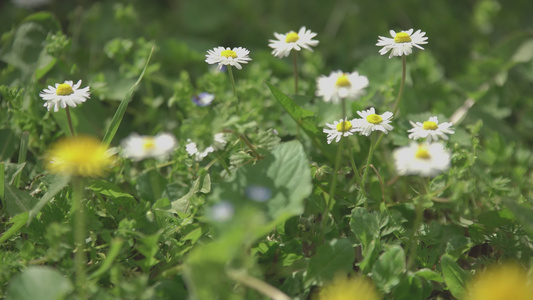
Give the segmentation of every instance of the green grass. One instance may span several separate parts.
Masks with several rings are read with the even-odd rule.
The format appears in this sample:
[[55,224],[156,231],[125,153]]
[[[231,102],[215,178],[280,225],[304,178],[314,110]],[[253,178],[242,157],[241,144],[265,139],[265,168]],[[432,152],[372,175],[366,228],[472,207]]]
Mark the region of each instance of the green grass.
[[[533,201],[533,120],[533,39],[530,1],[504,1],[480,0],[461,3],[404,1],[339,1],[333,4],[322,1],[134,1],[58,1],[37,9],[23,9],[8,1],[0,5],[0,193],[0,297],[11,299],[78,299],[144,299],[269,299],[268,295],[282,299],[312,299],[338,274],[367,276],[384,299],[465,299],[467,284],[487,266],[515,260],[532,273]],[[92,98],[70,111],[76,133],[94,136],[117,152],[116,162],[103,178],[85,180],[84,189],[86,284],[77,283],[75,219],[71,203],[76,190],[67,178],[46,171],[46,152],[56,140],[71,135],[65,110],[48,112],[38,94],[49,85],[80,79],[90,88]],[[370,79],[363,98],[345,103],[349,119],[372,106],[380,113],[392,111],[401,85],[402,58],[378,55],[377,38],[409,27],[427,32],[428,44],[407,57],[404,92],[390,133],[381,137],[366,168],[371,140],[381,136],[374,131],[373,138],[355,134],[343,143],[327,144],[323,126],[343,117],[341,104],[326,103],[315,96],[316,78],[336,70],[357,71]],[[409,121],[423,121],[434,115],[443,123],[463,111],[446,146],[451,153],[451,168],[430,180],[416,176],[397,176],[392,151],[408,144]],[[121,141],[134,132],[147,136],[169,131],[180,144],[166,159],[129,160],[121,156]],[[295,96],[292,59],[272,57],[268,40],[302,25],[318,33],[315,50],[298,52],[299,92]],[[219,46],[248,48],[252,61],[233,71],[241,114],[236,113],[236,101],[227,72],[218,72],[204,61],[207,50]],[[189,138],[202,149],[213,143],[213,135],[224,131],[227,145],[198,162],[185,151]],[[190,99],[203,91],[216,95],[212,105],[197,107]],[[222,202],[234,208],[227,219],[215,215]],[[358,180],[366,172],[365,185]]]

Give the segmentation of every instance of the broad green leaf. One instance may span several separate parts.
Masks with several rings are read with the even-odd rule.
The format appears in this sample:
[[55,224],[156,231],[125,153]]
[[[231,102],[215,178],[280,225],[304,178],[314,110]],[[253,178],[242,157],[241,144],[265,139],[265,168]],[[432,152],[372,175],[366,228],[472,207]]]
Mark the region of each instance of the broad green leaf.
[[429,269],[419,269],[415,274],[420,277],[425,278],[425,279],[437,282],[444,282],[444,281],[441,275],[436,272]]
[[10,185],[4,184],[5,196],[6,210],[10,216],[14,216],[20,214],[18,213],[27,212],[31,210],[35,205],[38,201],[37,199],[31,196],[28,192],[20,190]]
[[13,34],[8,41],[4,45],[0,51],[0,59],[5,62],[18,68],[23,74],[26,80],[30,80],[30,76],[34,75],[37,81],[48,72],[55,64],[56,58],[47,53],[46,44],[46,39],[49,33],[54,33],[60,30],[59,24],[53,15],[47,12],[38,12],[24,19],[20,25],[15,30]]
[[125,197],[123,198],[128,198],[133,199],[134,197],[132,195],[122,191],[120,188],[113,184],[109,182],[102,180],[97,179],[97,180],[92,181],[90,186],[87,187],[97,193],[107,196],[113,199],[120,198]]
[[69,183],[71,178],[68,176],[64,176],[56,175],[52,180],[52,182],[49,187],[48,190],[29,212],[28,224],[30,224],[31,220],[35,217],[46,204]]
[[0,236],[0,245],[4,242],[19,231],[26,223],[28,220],[28,215],[27,211],[17,215],[11,218],[11,219],[7,222],[13,224],[11,227]]
[[455,261],[450,255],[446,254],[441,257],[441,266],[444,279],[447,285],[449,290],[455,298],[459,298],[463,295],[468,277],[467,272],[462,269]]
[[389,293],[393,288],[399,284],[402,277],[405,271],[405,254],[403,249],[399,246],[391,246],[380,256],[377,262],[373,265],[372,273],[374,281],[378,287],[386,293]]
[[157,200],[160,199],[167,184],[167,180],[156,170],[150,170],[139,175],[137,181],[136,188],[142,199],[153,203]]
[[394,296],[393,300],[423,300],[427,299],[430,295],[433,288],[431,284],[425,279],[412,274],[407,274],[409,275],[403,277],[400,283],[394,290],[391,294]]
[[149,63],[153,53],[155,45],[151,50],[144,67],[142,71],[134,85],[130,89],[126,95],[125,95],[115,113],[107,130],[103,139],[102,143],[108,146],[113,139],[121,123],[129,103],[133,97],[134,94],[144,75]]
[[353,247],[351,242],[347,239],[336,239],[338,240],[333,240],[318,247],[316,255],[311,258],[304,282],[306,287],[316,282],[329,281],[339,272],[348,273],[352,270],[355,258],[355,250]]
[[8,286],[6,299],[13,300],[32,300],[36,299],[45,300],[50,300],[67,299],[68,294],[73,291],[73,286],[70,280],[54,269],[48,267],[36,266],[30,266],[11,280]]
[[272,222],[271,227],[275,226],[289,218],[304,212],[304,199],[312,192],[311,175],[308,160],[301,144],[297,141],[292,141],[283,143],[274,148],[271,153],[254,165],[247,165],[238,169],[234,177],[231,181],[220,184],[210,197],[218,199],[226,199],[234,203],[236,207],[249,206],[258,206],[263,207],[268,221]]

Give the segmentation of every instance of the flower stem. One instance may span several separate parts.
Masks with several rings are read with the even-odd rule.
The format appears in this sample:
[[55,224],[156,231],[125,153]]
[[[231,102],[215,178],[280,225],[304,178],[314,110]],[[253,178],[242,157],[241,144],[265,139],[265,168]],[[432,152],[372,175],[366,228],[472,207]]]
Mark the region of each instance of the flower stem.
[[[369,148],[369,152],[361,181],[360,188],[361,186],[361,192],[365,194],[366,194],[366,191],[365,186],[368,174],[368,170],[370,169],[373,153],[375,149],[375,144],[376,138],[375,140],[375,135],[371,135],[371,143]],[[368,206],[367,200],[365,203],[365,208],[369,207]]]
[[232,279],[257,291],[271,299],[278,300],[290,300],[291,298],[273,286],[261,280],[251,276],[247,274],[243,271],[239,271],[229,270],[226,274]]
[[293,62],[294,74],[294,94],[297,95],[298,93],[298,67],[297,52],[293,50],[292,53]]
[[354,173],[354,177],[355,177],[357,183],[360,183],[361,181],[360,175],[354,159],[352,147],[348,146],[350,159],[351,165]]
[[405,83],[406,73],[406,57],[404,54],[402,57],[402,75],[400,89],[392,111],[393,115],[396,115],[396,113],[399,107],[399,103],[402,97],[403,92]]
[[[343,145],[344,147],[345,138],[341,138],[340,144],[337,150],[336,160],[333,175],[332,181],[329,194],[329,200],[326,205],[326,216],[332,208],[335,193],[337,182],[338,173],[340,168],[340,164],[342,153]],[[327,219],[324,215],[323,220]]]
[[237,95],[235,82],[232,70],[232,66],[228,65],[227,68],[231,83],[232,87],[232,91],[234,96],[237,100],[236,111],[238,116],[240,116],[240,110],[239,105],[240,107],[240,102],[238,97]]
[[85,210],[82,202],[83,192],[83,183],[81,179],[77,178],[73,182],[72,209],[74,225],[74,240],[76,249],[75,258],[76,279],[75,281],[79,299],[87,299],[86,290],[86,272],[85,267],[86,263],[85,246],[85,239],[86,235],[85,230]]
[[71,117],[69,106],[67,104],[66,109],[66,114],[69,127],[72,138],[73,137],[75,136],[74,128],[73,127]]
[[419,195],[417,198],[417,203],[415,203],[415,220],[412,231],[410,235],[409,242],[409,252],[407,264],[407,270],[411,269],[416,260],[417,250],[417,240],[416,238],[418,230],[422,222],[424,208],[423,210],[424,197],[428,197],[428,199],[431,199],[429,184],[429,176],[425,183],[425,195]]
[[244,142],[252,152],[257,160],[261,159],[264,157],[260,154],[259,154],[255,148],[248,139],[245,135],[241,134],[237,134],[240,140]]

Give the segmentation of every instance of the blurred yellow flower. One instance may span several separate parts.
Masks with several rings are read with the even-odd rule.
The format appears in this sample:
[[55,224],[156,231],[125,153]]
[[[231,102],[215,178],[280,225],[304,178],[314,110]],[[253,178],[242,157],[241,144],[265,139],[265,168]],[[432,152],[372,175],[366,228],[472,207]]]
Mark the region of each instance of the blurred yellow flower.
[[92,137],[86,136],[78,136],[73,138],[67,138],[60,140],[51,146],[47,154],[46,168],[52,173],[65,175],[85,177],[99,177],[104,175],[106,169],[113,163],[113,159],[108,151],[107,147],[98,140]]
[[516,264],[508,264],[506,265],[490,267],[484,272],[475,277],[473,281],[469,284],[467,292],[463,300],[533,300],[533,284],[528,278],[527,273],[523,268]]
[[341,276],[337,275],[331,283],[323,288],[319,294],[318,300],[377,300],[381,299],[372,282],[368,279],[361,277],[349,278],[345,276]]

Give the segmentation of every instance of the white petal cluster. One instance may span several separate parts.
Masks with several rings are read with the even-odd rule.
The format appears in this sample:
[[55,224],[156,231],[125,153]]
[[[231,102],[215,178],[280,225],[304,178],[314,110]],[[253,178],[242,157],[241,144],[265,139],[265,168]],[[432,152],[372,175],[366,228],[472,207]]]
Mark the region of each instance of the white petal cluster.
[[245,64],[252,59],[248,56],[250,51],[245,48],[241,47],[229,48],[225,48],[220,46],[207,51],[206,59],[205,61],[209,64],[218,64],[218,69],[220,69],[225,65],[233,66],[240,70],[242,68],[241,64]]
[[396,170],[401,175],[419,175],[425,177],[433,177],[449,169],[451,156],[450,152],[445,149],[443,144],[439,142],[429,144],[425,143],[418,144],[418,143],[413,142],[408,146],[399,148],[395,150],[393,155],[394,157]]
[[292,50],[301,51],[301,49],[306,49],[312,51],[314,50],[311,47],[318,45],[319,41],[313,39],[317,34],[309,30],[305,27],[301,27],[298,33],[292,31],[285,34],[273,33],[277,40],[269,39],[269,47],[273,48],[272,55],[273,55],[279,58],[287,57]]
[[369,82],[366,76],[361,75],[357,72],[346,73],[341,71],[332,71],[329,76],[320,76],[316,81],[317,89],[316,96],[323,97],[325,102],[330,102],[337,103],[342,99],[348,99],[355,100],[364,95],[365,91],[364,89],[368,86]]
[[79,104],[84,102],[90,97],[89,86],[80,89],[81,81],[80,79],[76,84],[73,84],[73,81],[66,81],[62,84],[56,83],[55,86],[48,86],[48,89],[44,89],[39,95],[45,102],[44,106],[47,107],[48,112],[53,108],[56,113],[60,107],[64,109],[68,106],[75,107]]
[[390,51],[389,58],[395,56],[399,56],[408,55],[412,53],[412,46],[416,47],[422,50],[425,50],[420,44],[427,44],[427,37],[424,37],[426,33],[419,30],[413,33],[414,29],[409,29],[409,30],[396,33],[394,30],[390,30],[391,38],[380,36],[378,40],[377,46],[382,46],[383,48],[379,50],[379,54],[383,55]]
[[147,158],[152,158],[163,159],[167,158],[171,151],[175,149],[177,145],[176,137],[168,133],[161,133],[155,136],[143,136],[133,133],[130,136],[123,140],[121,144],[123,149],[122,155],[127,158],[130,158],[137,161]]

